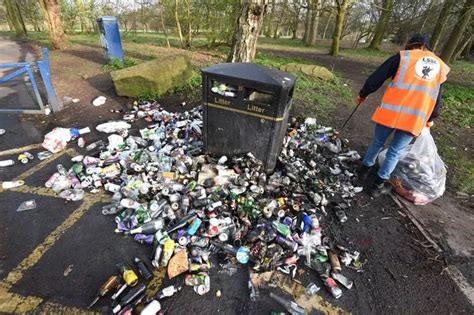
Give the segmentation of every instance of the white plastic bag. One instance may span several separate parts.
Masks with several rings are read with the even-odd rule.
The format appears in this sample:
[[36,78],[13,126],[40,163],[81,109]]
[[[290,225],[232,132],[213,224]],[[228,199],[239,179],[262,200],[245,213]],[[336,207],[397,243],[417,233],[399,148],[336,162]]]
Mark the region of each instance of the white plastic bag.
[[[402,155],[391,177],[391,182],[396,192],[405,198],[416,204],[423,205],[428,203],[443,195],[445,190],[446,174],[446,168],[444,163],[438,154],[434,140],[430,133],[429,128],[424,128],[419,136],[415,141]],[[379,154],[379,165],[385,160],[386,149]]]
[[42,145],[45,149],[49,150],[51,153],[55,153],[59,152],[65,148],[67,144],[71,139],[71,133],[69,128],[63,128],[57,127],[45,135]]
[[124,121],[110,121],[96,126],[96,130],[100,132],[109,133],[113,133],[121,131],[126,129],[130,129],[131,127],[132,126]]

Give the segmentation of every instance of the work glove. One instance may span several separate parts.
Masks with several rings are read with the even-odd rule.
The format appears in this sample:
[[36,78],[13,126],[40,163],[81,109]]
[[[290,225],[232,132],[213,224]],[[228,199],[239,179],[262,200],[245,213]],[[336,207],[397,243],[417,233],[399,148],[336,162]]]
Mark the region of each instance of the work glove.
[[434,124],[434,122],[432,121],[430,121],[426,123],[426,127],[429,128],[431,128]]
[[357,104],[360,104],[365,101],[366,97],[363,97],[359,95],[356,100]]

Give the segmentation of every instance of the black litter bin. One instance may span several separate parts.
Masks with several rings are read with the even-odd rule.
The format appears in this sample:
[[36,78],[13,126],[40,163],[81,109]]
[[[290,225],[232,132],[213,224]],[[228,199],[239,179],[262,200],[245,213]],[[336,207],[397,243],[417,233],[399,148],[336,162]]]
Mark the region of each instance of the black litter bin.
[[289,116],[296,77],[291,74],[271,69],[251,63],[225,63],[209,67],[202,70],[203,82],[203,99],[204,105],[203,128],[204,147],[207,152],[215,156],[226,155],[230,156],[244,154],[251,152],[264,163],[266,172],[272,172],[276,164],[277,158],[281,150]]

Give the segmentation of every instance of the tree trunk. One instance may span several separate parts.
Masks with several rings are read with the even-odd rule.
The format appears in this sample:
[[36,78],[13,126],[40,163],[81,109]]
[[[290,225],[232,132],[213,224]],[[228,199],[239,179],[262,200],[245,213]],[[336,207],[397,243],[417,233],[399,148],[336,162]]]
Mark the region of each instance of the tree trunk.
[[474,0],[467,0],[461,12],[459,21],[455,25],[442,51],[440,57],[447,63],[451,63],[454,52],[463,34],[469,24],[472,14],[474,10]]
[[454,0],[446,0],[441,11],[439,15],[434,29],[431,35],[430,44],[430,50],[435,51],[438,47],[440,37],[446,23],[451,13],[451,10],[453,6],[454,2]]
[[297,30],[296,28],[292,28],[291,33],[292,31],[292,38],[293,40],[297,39]]
[[60,14],[60,10],[58,0],[39,0],[40,5],[42,12],[46,28],[48,32],[53,49],[62,49],[66,47],[66,41],[63,24]]
[[292,39],[297,39],[297,34],[299,22],[299,19],[301,8],[298,2],[294,2],[295,15],[294,18],[291,28],[292,35]]
[[305,19],[305,26],[303,38],[303,40],[306,44],[308,41],[309,35],[311,31],[311,0],[308,0],[307,7],[307,9]]
[[307,41],[308,45],[315,45],[316,43],[318,26],[319,22],[319,0],[313,0],[311,4],[311,22],[309,35]]
[[255,57],[258,35],[262,26],[266,8],[265,0],[243,0],[235,31],[234,34],[232,47],[228,59],[231,62],[250,62]]
[[25,38],[27,37],[27,33],[22,16],[17,3],[15,2],[17,1],[8,0],[4,0],[4,4],[6,9],[6,16],[9,23],[13,28],[17,37],[20,38]]
[[318,37],[318,32],[320,16],[320,10],[316,10],[318,11],[314,12],[315,16],[313,19],[312,26],[312,33],[309,41],[310,45],[315,45]]
[[383,7],[380,18],[379,19],[376,25],[375,30],[374,36],[369,46],[369,48],[375,49],[379,50],[385,31],[387,25],[392,13],[393,7],[393,0],[383,0]]
[[323,34],[322,35],[322,39],[325,39],[326,38],[326,34],[331,20],[332,14],[332,12],[330,12],[328,16],[326,24],[324,28]]
[[264,20],[264,24],[266,24],[266,26],[265,37],[270,38],[273,36],[274,30],[274,23],[275,7],[276,7],[275,0],[272,0],[270,4],[267,5],[267,19]]
[[187,33],[185,37],[185,45],[187,49],[190,49],[192,45],[192,33],[191,14],[191,10],[189,0],[185,0],[185,2],[187,10],[187,16],[188,28]]
[[462,54],[463,54],[463,58],[467,61],[470,61],[471,59],[471,53],[472,45],[474,41],[474,38],[471,39],[471,40],[466,46]]
[[179,19],[178,9],[179,5],[179,0],[175,0],[175,19],[177,27],[178,33],[180,40],[182,48],[185,48],[185,45],[182,33],[181,26]]
[[474,34],[473,33],[468,31],[460,41],[457,46],[453,55],[452,60],[454,61],[458,59],[460,55],[464,52],[465,49],[469,44],[474,36]]
[[83,33],[87,31],[87,24],[86,13],[83,1],[81,0],[76,0],[75,3],[76,9],[78,12],[79,20],[81,29],[81,33]]
[[276,22],[274,31],[273,38],[276,39],[280,37],[280,26],[283,19],[286,8],[286,7],[288,0],[284,0],[279,4],[281,5],[279,14]]
[[435,1],[433,0],[431,0],[429,5],[426,11],[425,10],[423,21],[420,27],[419,33],[423,33],[423,31],[427,21],[431,14],[432,8],[434,4]]
[[170,48],[170,43],[168,37],[168,36],[164,22],[163,12],[165,8],[164,9],[164,5],[161,5],[160,12],[160,19],[162,30],[164,34],[167,46],[167,48]]
[[337,6],[337,12],[335,28],[331,47],[330,51],[330,55],[337,56],[339,52],[339,47],[340,39],[344,22],[347,9],[348,6],[352,0],[336,0]]
[[[283,9],[281,6],[280,11],[281,12],[277,12],[276,7],[276,5],[274,8],[275,12],[274,14],[277,15],[277,16],[276,20],[274,24],[273,35],[272,34],[273,39],[275,39],[279,38],[279,32],[280,24],[282,17],[283,13]],[[280,13],[278,15],[275,13]],[[283,3],[279,4],[282,5],[283,5]]]

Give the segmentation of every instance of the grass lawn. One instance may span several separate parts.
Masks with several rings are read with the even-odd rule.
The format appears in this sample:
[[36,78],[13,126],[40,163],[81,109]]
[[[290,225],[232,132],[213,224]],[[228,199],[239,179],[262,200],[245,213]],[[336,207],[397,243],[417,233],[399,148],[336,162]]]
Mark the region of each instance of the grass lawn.
[[[297,115],[318,117],[318,121],[323,124],[328,122],[333,114],[338,103],[349,103],[352,98],[351,90],[348,84],[343,82],[340,77],[336,75],[335,79],[327,81],[318,79],[299,73],[294,96],[293,109],[293,113]],[[307,59],[279,57],[262,53],[258,53],[254,62],[261,65],[278,69],[283,65],[290,63],[297,63],[312,64]]]
[[[448,179],[457,190],[470,194],[474,194],[474,169],[472,129],[474,125],[474,85],[464,85],[460,83],[447,83],[444,85],[443,98],[443,110],[439,119],[435,124],[435,130],[438,131],[436,124],[440,124],[440,130],[437,134],[436,138],[439,151],[444,161],[451,170],[451,175]],[[471,78],[474,73],[472,71]]]

